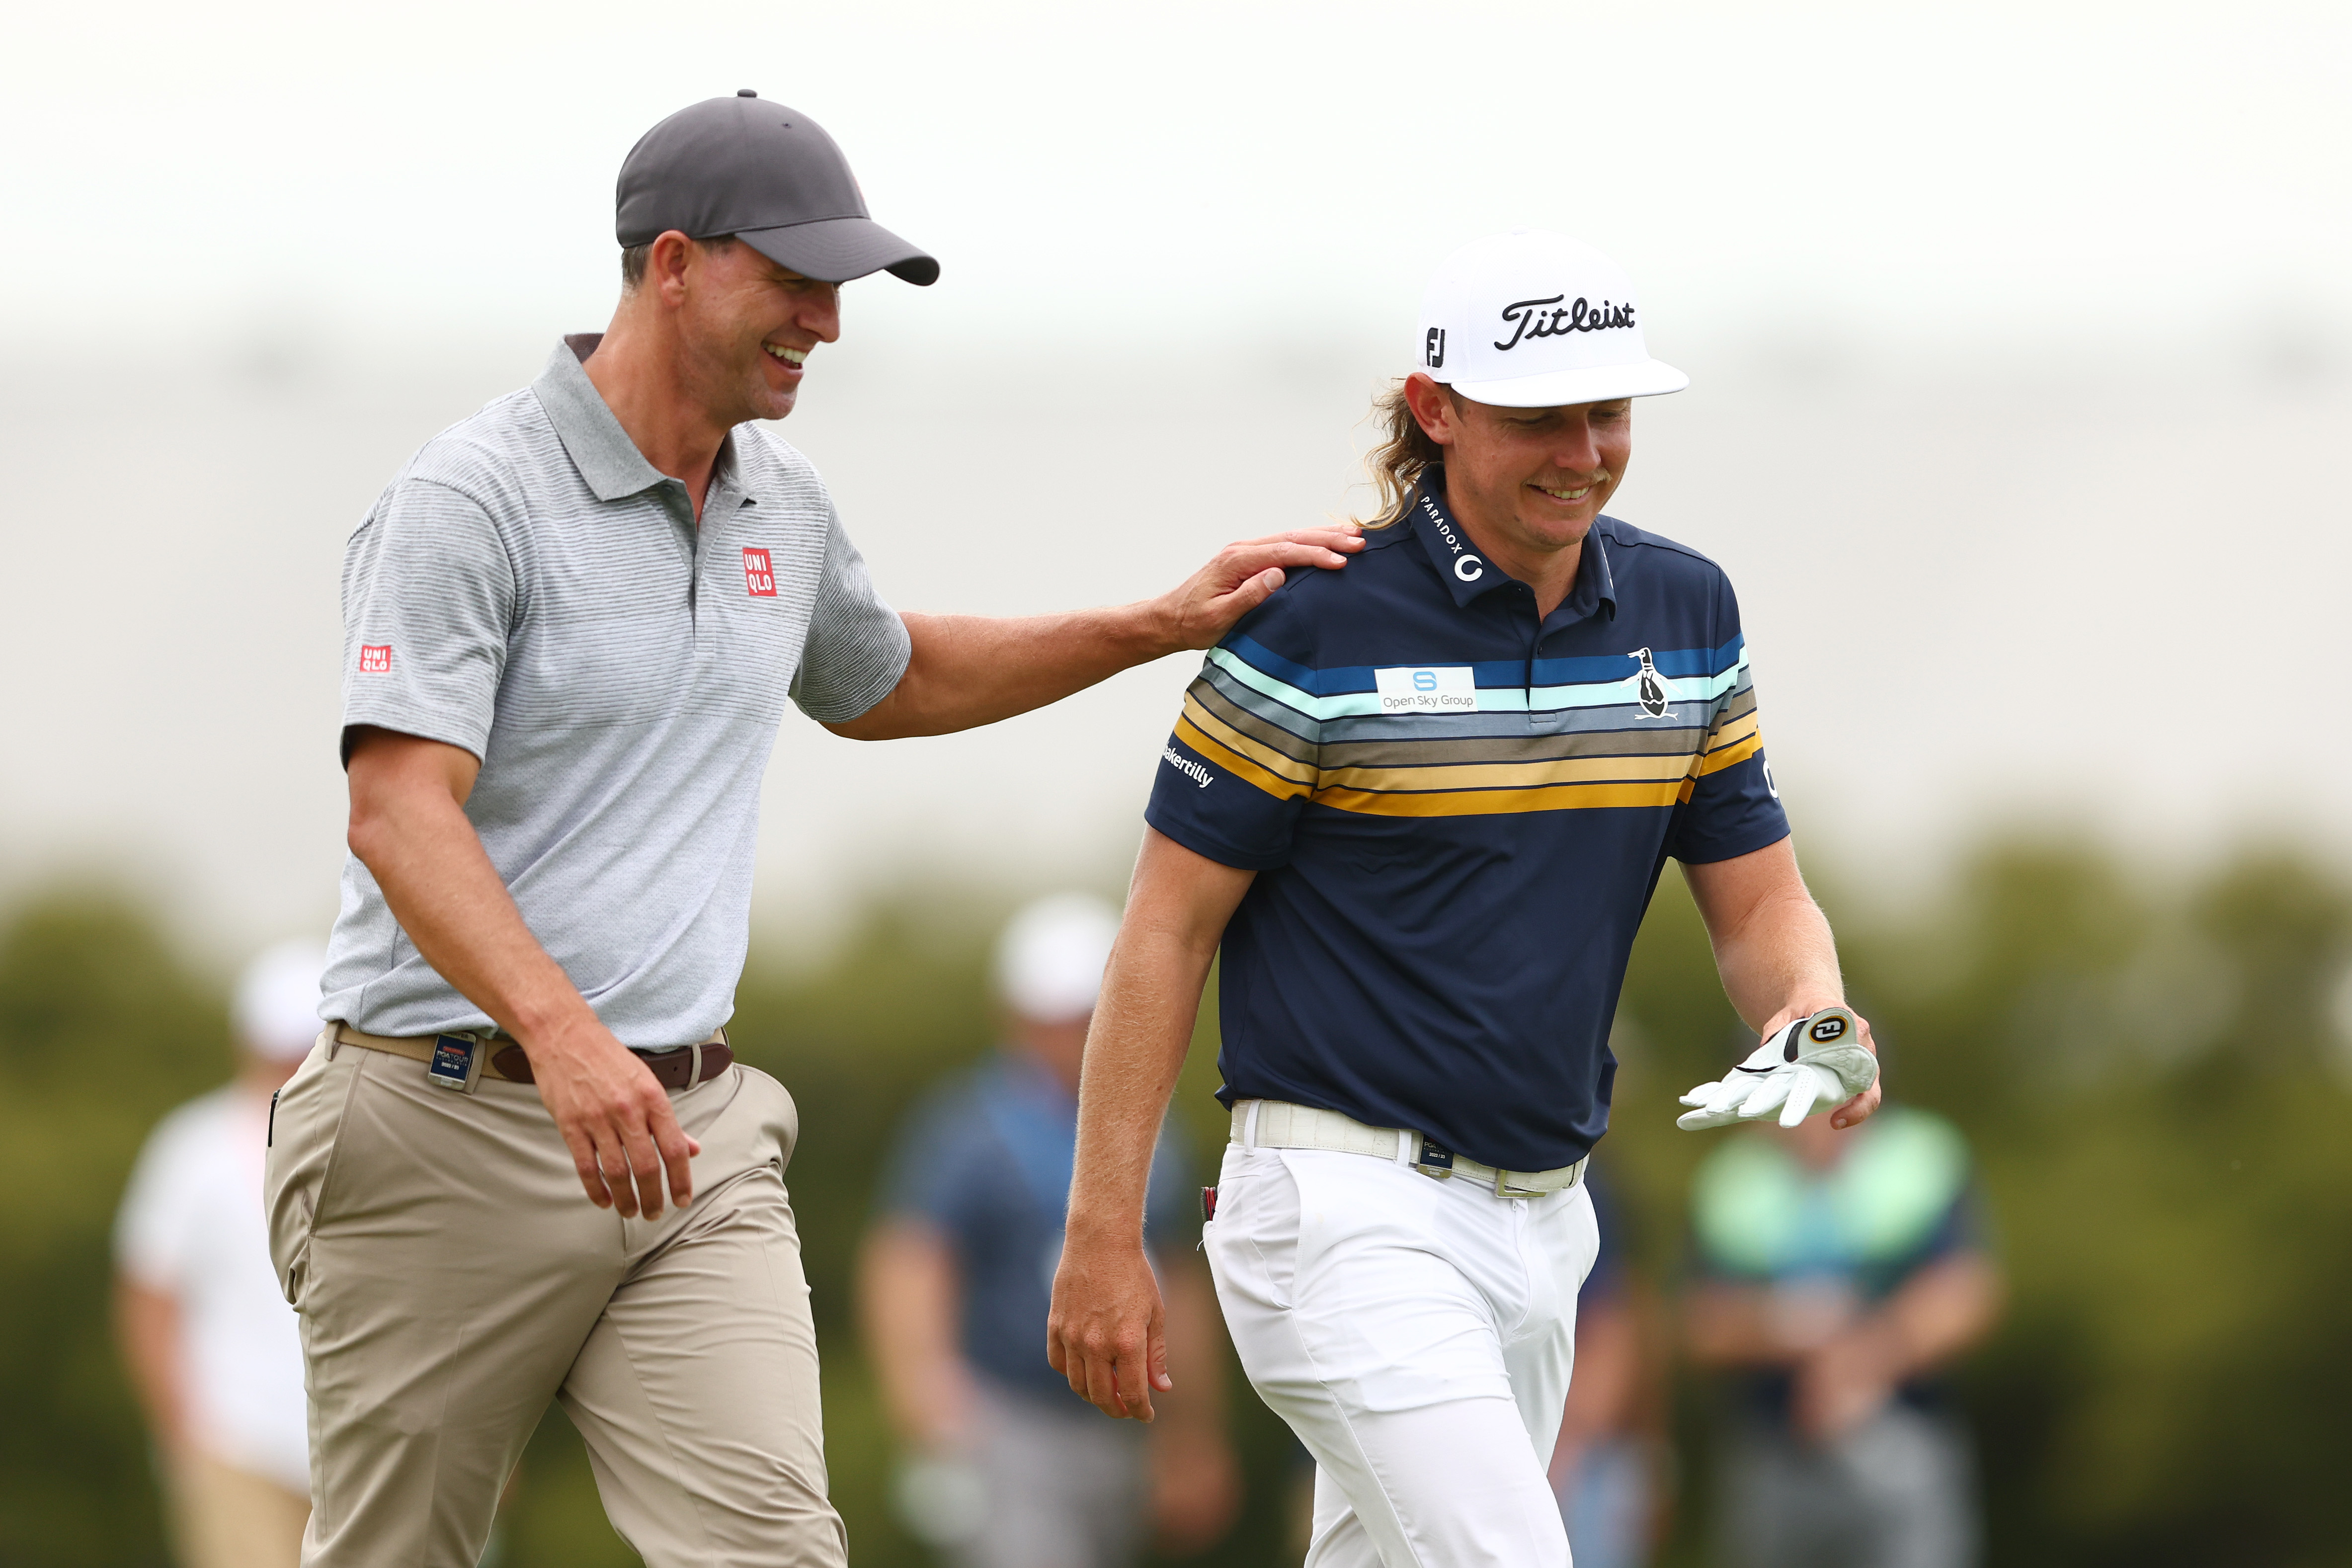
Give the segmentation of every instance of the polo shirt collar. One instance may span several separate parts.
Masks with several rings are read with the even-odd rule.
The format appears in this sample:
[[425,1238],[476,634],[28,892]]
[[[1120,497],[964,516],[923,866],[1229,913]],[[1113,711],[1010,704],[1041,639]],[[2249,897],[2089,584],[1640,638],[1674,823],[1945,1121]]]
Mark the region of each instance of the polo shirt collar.
[[[676,480],[655,468],[643,456],[585,372],[583,363],[602,340],[602,333],[568,334],[555,348],[533,389],[572,461],[599,501],[622,500]],[[722,444],[712,476],[712,494],[725,487],[748,495],[731,430]]]
[[[1465,606],[1482,595],[1516,581],[1499,567],[1486,560],[1445,505],[1443,467],[1432,466],[1423,473],[1407,504],[1413,531],[1457,605]],[[1613,578],[1605,542],[1598,522],[1587,536],[1575,584],[1555,616],[1586,618],[1605,604],[1612,620],[1616,610]]]

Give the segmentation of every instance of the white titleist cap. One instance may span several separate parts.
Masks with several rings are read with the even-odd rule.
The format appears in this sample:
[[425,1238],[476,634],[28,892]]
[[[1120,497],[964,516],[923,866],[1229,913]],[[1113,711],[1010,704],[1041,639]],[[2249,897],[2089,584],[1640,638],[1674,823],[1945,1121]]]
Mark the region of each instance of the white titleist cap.
[[319,1012],[321,998],[320,979],[328,960],[324,944],[312,939],[290,939],[270,946],[250,963],[242,974],[234,998],[233,1023],[240,1041],[255,1055],[278,1062],[298,1061],[307,1054],[323,1026]]
[[1518,230],[1466,244],[1442,263],[1427,288],[1421,310],[1418,369],[1474,402],[1506,407],[1553,407],[1676,392],[1689,384],[1687,375],[1648,356],[1631,282],[1613,261],[1580,241],[1543,231]]
[[1090,895],[1071,893],[1045,897],[1026,906],[1007,924],[997,944],[995,973],[1000,997],[1013,1013],[1038,1023],[1071,1021],[1091,1012],[1099,994],[1104,973],[1120,921],[1109,904]]

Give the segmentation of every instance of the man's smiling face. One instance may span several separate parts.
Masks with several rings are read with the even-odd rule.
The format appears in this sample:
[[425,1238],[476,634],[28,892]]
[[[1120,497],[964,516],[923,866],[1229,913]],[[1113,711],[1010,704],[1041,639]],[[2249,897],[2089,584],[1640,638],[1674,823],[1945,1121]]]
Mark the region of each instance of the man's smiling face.
[[720,245],[696,244],[688,262],[679,324],[687,361],[685,372],[696,401],[729,425],[752,419],[782,419],[793,411],[808,355],[818,343],[836,341],[840,330],[838,286],[793,273],[741,241]]
[[1629,461],[1632,440],[1630,399],[1549,408],[1509,408],[1478,404],[1465,398],[1440,396],[1448,428],[1439,437],[1446,447],[1445,474],[1449,506],[1474,530],[1498,537],[1516,555],[1546,556],[1580,542],[1620,483]]

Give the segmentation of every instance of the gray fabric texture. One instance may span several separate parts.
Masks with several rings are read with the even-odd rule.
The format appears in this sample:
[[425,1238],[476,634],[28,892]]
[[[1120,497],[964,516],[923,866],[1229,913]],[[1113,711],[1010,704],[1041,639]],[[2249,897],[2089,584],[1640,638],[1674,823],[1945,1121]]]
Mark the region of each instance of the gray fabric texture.
[[1148,1485],[1145,1430],[1132,1422],[1110,1422],[1075,1400],[1050,1405],[979,1373],[972,1380],[981,1447],[976,1459],[990,1500],[985,1523],[971,1540],[941,1553],[950,1568],[1129,1568],[1139,1560]]
[[[699,1040],[730,1017],[745,952],[760,788],[787,698],[819,721],[855,718],[895,687],[911,651],[904,622],[878,597],[816,471],[801,454],[751,424],[735,428],[722,448],[698,527],[683,484],[655,470],[636,449],[581,366],[598,341],[590,335],[559,344],[541,378],[429,440],[383,492],[348,544],[342,581],[344,735],[365,724],[459,745],[482,762],[466,812],[533,933],[625,1046],[656,1049]],[[365,866],[347,858],[320,1012],[369,1033],[410,1037],[489,1026],[488,1016],[439,977],[401,930]]]
[[1718,1561],[1728,1568],[1974,1568],[1980,1560],[1980,1535],[1972,1456],[1967,1432],[1952,1420],[1891,1401],[1861,1426],[1824,1447],[1801,1445],[1784,1433],[1750,1423],[1737,1424],[1727,1436],[1722,1457]]

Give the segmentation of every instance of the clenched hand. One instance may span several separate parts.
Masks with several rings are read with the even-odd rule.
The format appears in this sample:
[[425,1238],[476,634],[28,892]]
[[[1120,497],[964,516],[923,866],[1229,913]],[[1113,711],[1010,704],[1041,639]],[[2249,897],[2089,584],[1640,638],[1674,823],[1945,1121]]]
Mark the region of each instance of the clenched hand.
[[1158,1283],[1139,1243],[1087,1244],[1073,1237],[1066,1244],[1054,1283],[1048,1327],[1047,1358],[1053,1368],[1066,1375],[1072,1390],[1108,1415],[1152,1422],[1151,1394],[1171,1391],[1174,1385],[1167,1371],[1163,1303]]

